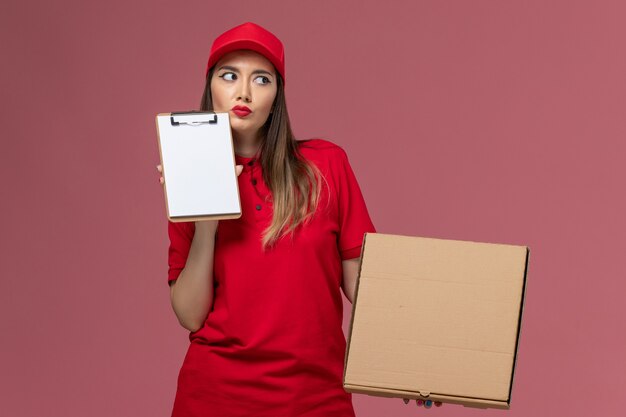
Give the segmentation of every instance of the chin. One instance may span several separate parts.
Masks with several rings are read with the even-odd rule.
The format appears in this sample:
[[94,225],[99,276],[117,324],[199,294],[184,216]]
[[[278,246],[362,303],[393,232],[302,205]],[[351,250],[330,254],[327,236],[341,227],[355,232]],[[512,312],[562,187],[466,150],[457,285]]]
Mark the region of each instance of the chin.
[[260,126],[255,126],[248,124],[243,125],[240,120],[234,120],[236,121],[231,121],[231,128],[233,132],[239,135],[247,135],[253,132],[258,132],[258,130],[262,127]]

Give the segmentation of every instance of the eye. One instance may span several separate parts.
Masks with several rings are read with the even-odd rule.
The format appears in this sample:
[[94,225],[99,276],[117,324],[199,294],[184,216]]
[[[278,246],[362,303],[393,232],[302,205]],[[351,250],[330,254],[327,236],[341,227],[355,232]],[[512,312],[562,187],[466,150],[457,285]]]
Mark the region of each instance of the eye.
[[227,72],[219,76],[225,80],[230,81],[234,81],[232,80],[236,79],[236,75],[233,73],[231,72]]
[[255,83],[258,80],[262,80],[257,82],[259,83],[260,84],[270,84],[271,82],[269,78],[265,76],[259,76],[255,78]]

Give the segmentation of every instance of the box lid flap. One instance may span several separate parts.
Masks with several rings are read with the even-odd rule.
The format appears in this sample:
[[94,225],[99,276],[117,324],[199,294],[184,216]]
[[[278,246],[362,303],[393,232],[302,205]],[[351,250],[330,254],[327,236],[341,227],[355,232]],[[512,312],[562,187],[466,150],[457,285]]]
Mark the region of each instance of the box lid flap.
[[508,401],[515,355],[526,263],[527,247],[521,246],[367,233],[365,241],[356,298],[353,313],[344,379],[345,383],[499,401]]

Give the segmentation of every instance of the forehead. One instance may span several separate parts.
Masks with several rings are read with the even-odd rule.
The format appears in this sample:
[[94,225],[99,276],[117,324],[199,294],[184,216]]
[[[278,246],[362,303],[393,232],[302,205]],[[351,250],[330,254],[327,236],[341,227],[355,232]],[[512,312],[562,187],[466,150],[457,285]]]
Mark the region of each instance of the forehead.
[[272,63],[262,55],[252,50],[237,50],[226,54],[216,63],[216,69],[218,69],[224,65],[228,65],[242,68],[259,69],[265,70],[273,74],[275,73],[275,69]]

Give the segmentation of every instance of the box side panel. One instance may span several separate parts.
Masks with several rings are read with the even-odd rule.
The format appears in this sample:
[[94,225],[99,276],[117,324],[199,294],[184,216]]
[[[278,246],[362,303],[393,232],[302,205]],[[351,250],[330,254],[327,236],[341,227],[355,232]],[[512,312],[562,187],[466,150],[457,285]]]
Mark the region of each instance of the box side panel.
[[439,401],[451,404],[455,404],[462,405],[467,407],[482,408],[509,409],[509,404],[504,401],[497,401],[486,399],[469,398],[431,393],[426,397],[421,395],[417,392],[411,391],[397,390],[348,384],[344,386],[346,391],[352,393],[363,394],[380,397],[395,398],[422,399],[429,399],[433,401]]
[[520,303],[520,307],[516,344],[515,351],[515,355],[511,375],[509,391],[509,399],[508,401],[510,405],[511,400],[515,370],[517,362],[519,346],[519,340],[520,338],[523,313],[526,291],[528,271],[530,249],[527,248],[523,283],[522,290],[522,294]]

